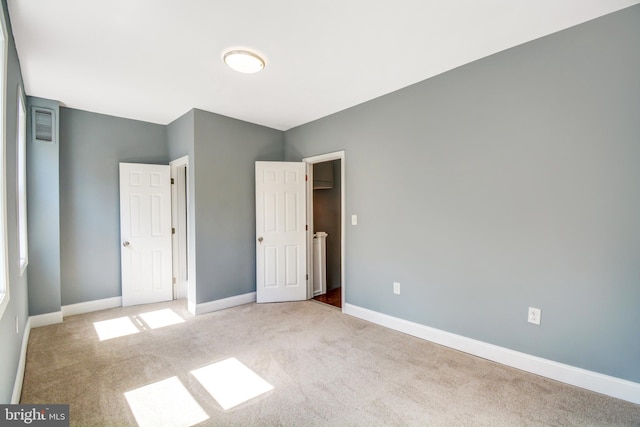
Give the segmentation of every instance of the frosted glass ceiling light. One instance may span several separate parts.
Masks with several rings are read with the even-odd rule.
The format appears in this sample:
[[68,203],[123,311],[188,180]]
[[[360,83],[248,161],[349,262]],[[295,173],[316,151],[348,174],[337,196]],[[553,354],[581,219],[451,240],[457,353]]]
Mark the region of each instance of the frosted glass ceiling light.
[[263,59],[257,55],[251,52],[242,50],[233,50],[225,53],[223,59],[226,65],[227,65],[234,70],[243,73],[255,73],[260,71],[265,67],[265,63]]

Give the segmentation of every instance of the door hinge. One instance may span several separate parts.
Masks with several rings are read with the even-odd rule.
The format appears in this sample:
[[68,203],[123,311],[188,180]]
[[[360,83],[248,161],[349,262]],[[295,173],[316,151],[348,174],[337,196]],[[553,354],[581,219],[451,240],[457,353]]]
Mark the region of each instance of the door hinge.
[[308,175],[305,175],[305,181],[308,181]]
[[176,183],[174,181],[174,177],[173,179],[172,177],[170,183],[172,184]]
[[309,280],[309,276],[310,275],[306,274],[306,280]]
[[172,227],[171,231],[173,232],[170,234],[175,234],[175,232],[176,232],[174,227]]
[[308,225],[305,225],[305,230],[308,231]]
[[174,276],[172,279],[172,283],[175,285],[177,282],[177,280]]

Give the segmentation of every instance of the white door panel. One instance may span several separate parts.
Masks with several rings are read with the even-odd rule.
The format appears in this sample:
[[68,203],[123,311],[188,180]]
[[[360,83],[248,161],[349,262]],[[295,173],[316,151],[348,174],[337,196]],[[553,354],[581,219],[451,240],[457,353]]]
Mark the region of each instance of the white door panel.
[[120,206],[121,228],[122,296],[124,306],[172,300],[171,208],[170,183],[170,166],[120,163]]
[[271,302],[303,300],[307,299],[306,262],[306,205],[305,164],[289,162],[256,162],[256,238],[257,302]]

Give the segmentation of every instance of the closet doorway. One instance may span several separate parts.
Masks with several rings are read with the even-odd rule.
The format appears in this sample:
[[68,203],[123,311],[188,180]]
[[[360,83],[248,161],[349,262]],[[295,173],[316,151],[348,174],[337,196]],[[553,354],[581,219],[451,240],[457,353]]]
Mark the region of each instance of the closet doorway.
[[343,159],[335,159],[311,164],[313,171],[313,229],[314,241],[313,248],[314,300],[334,306],[341,309],[343,300],[342,243],[343,239],[342,208],[342,163]]

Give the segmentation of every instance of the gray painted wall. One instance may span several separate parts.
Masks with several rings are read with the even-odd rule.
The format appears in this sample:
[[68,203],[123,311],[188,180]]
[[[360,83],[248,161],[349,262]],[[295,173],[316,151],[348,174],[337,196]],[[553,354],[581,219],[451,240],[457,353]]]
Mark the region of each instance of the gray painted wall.
[[[27,210],[29,263],[29,314],[34,315],[60,311],[61,305],[60,283],[61,278],[60,263],[60,225],[59,136],[59,101],[28,97],[27,102],[27,116],[28,120],[27,133]],[[31,107],[45,107],[54,111],[54,143],[32,142]]]
[[61,291],[63,305],[121,296],[119,193],[119,162],[159,164],[168,164],[169,158],[167,143],[166,126],[66,108],[60,108],[60,191],[61,273],[62,278]]
[[193,165],[195,176],[195,185],[197,241],[197,302],[201,303],[256,291],[255,263],[255,161],[282,160],[284,156],[283,145],[283,132],[200,110],[195,110],[195,148]]
[[[640,261],[640,119],[640,6],[636,6],[489,57],[391,94],[286,132],[285,154],[288,160],[344,149],[346,153],[346,215],[358,214],[359,225],[346,228],[346,299],[348,303],[515,350],[637,382],[640,381]],[[542,309],[541,326],[526,323],[528,306]],[[391,293],[394,280],[402,284],[402,295]]]
[[185,156],[193,157],[194,151],[194,117],[195,113],[193,109],[192,109],[168,125],[166,131],[169,156],[172,161]]
[[[17,208],[16,204],[17,196],[17,168],[16,132],[17,124],[17,98],[18,86],[22,84],[21,72],[14,41],[9,27],[9,42],[7,70],[6,115],[6,171],[5,175],[6,183],[7,218],[8,262],[8,271],[10,291],[10,300],[4,313],[0,318],[0,403],[10,403],[21,349],[25,325],[28,318],[28,297],[27,280],[28,270],[21,276],[19,271],[17,229]],[[3,11],[7,10],[6,0],[2,0]],[[5,19],[10,28],[9,17],[5,12]],[[16,333],[16,317],[18,321],[18,333]]]

